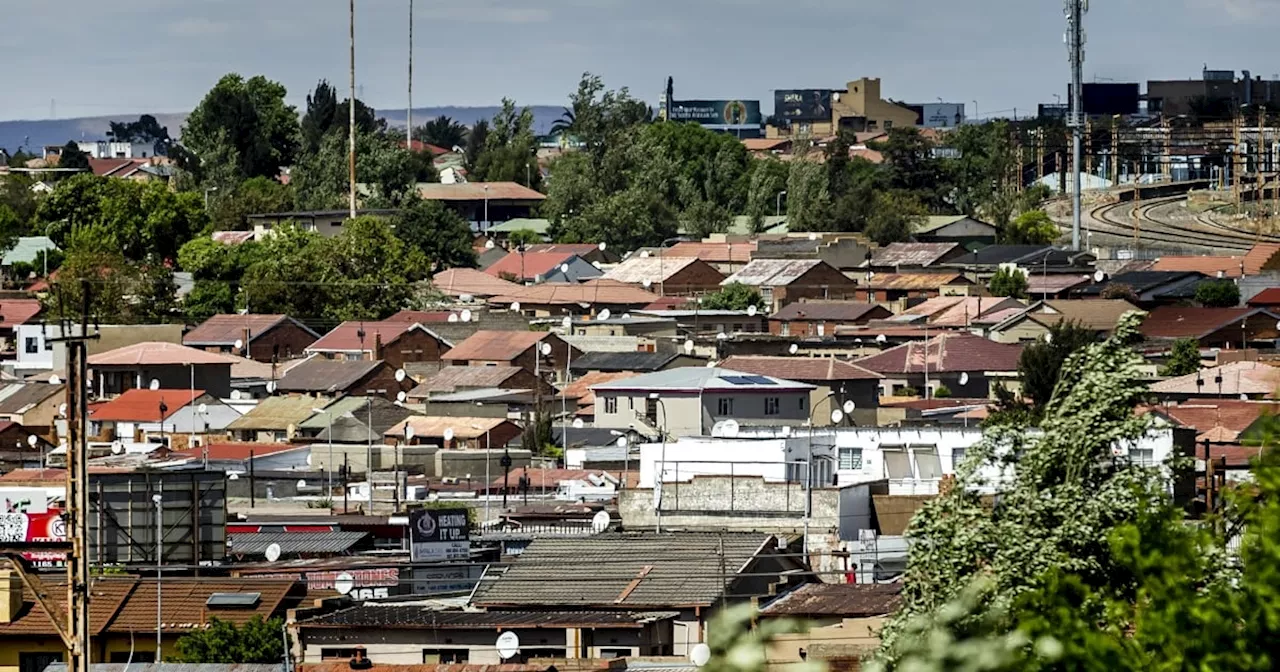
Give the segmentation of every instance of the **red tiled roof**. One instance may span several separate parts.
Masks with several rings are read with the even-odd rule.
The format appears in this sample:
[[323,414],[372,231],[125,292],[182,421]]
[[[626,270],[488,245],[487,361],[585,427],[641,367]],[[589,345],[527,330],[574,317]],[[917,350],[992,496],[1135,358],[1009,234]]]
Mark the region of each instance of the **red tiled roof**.
[[212,240],[228,245],[238,245],[252,240],[254,236],[254,232],[250,231],[216,231],[211,234]]
[[575,399],[580,406],[594,402],[594,393],[590,388],[599,384],[634,377],[641,374],[634,372],[608,372],[594,371],[580,377],[569,384],[561,388],[560,393],[568,399]]
[[720,363],[720,367],[752,374],[803,382],[849,380],[877,380],[884,377],[878,373],[848,362],[829,357],[821,358],[774,356],[733,356]]
[[88,159],[90,168],[95,175],[101,177],[128,177],[134,173],[143,166],[149,163],[149,159],[110,158]]
[[[452,153],[452,150],[418,140],[412,140],[409,147],[410,151],[417,152],[429,152],[434,156]],[[398,144],[402,148],[406,145],[402,139]]]
[[1258,244],[1251,248],[1243,257],[1245,275],[1257,275],[1265,270],[1280,270],[1280,244],[1272,243]]
[[25,324],[41,313],[42,308],[40,301],[36,299],[9,299],[0,301],[0,328],[6,328],[10,329],[18,325]]
[[1272,287],[1264,290],[1247,301],[1247,305],[1255,307],[1280,307],[1280,287]]
[[[1279,404],[1223,399],[1208,399],[1204,400],[1190,400],[1175,406],[1159,406],[1151,410],[1170,419],[1178,425],[1195,429],[1198,435],[1197,440],[1214,440],[1218,442],[1234,442],[1240,433],[1244,432],[1263,415],[1274,415],[1280,408]],[[1210,432],[1214,432],[1213,436],[1204,436]]]
[[732,243],[681,242],[665,250],[664,254],[673,257],[695,257],[711,263],[746,263],[750,261],[753,253],[758,249],[756,241]]
[[1157,259],[1150,270],[1160,271],[1198,272],[1210,277],[1217,277],[1219,273],[1225,278],[1238,278],[1242,275],[1243,256],[1167,256]]
[[[274,615],[282,615],[285,599],[294,586],[295,582],[270,578],[241,577],[216,579],[212,577],[165,577],[162,582],[162,626],[165,631],[186,631],[205,628],[213,616],[240,626],[257,615],[264,620]],[[137,584],[105,629],[111,632],[155,632],[156,622],[157,586],[155,580],[129,577],[123,581]],[[213,593],[259,593],[259,601],[253,607],[216,608],[206,605]]]
[[788,147],[792,144],[792,140],[788,138],[745,138],[740,141],[748,152],[759,151],[772,151],[776,149]]
[[546,332],[534,331],[524,332],[479,330],[444,354],[441,358],[446,361],[511,361],[550,335]]
[[545,195],[514,182],[468,182],[457,184],[427,183],[418,185],[419,196],[424,200],[453,201],[515,200],[520,201],[545,201]]
[[212,316],[183,336],[183,343],[190,346],[205,345],[232,345],[235,341],[244,339],[247,328],[250,342],[288,318],[284,315],[244,314],[222,314]]
[[1015,371],[1023,349],[1022,345],[998,343],[978,336],[964,334],[942,334],[926,342],[913,341],[853,362],[861,367],[884,374],[905,373],[924,373],[927,356],[928,370],[932,372],[958,372]]
[[433,286],[446,295],[453,296],[469,295],[482,298],[509,293],[519,290],[521,286],[479,270],[467,268],[456,268],[443,271],[433,276]]
[[90,356],[88,362],[89,366],[188,365],[206,365],[223,364],[229,366],[237,362],[237,358],[166,342],[143,342]]
[[206,455],[212,460],[248,460],[251,450],[255,458],[280,452],[302,448],[304,445],[287,443],[237,443],[211,443],[206,446],[177,451],[173,451],[172,455],[182,457],[202,457]]
[[1178,338],[1201,338],[1223,328],[1240,322],[1257,313],[1265,312],[1264,309],[1247,307],[1241,308],[1217,308],[1168,305],[1153,308],[1142,324],[1140,330],[1142,334],[1149,338],[1173,339]]
[[484,270],[485,273],[495,278],[501,278],[505,275],[525,280],[534,280],[541,276],[545,276],[562,264],[572,260],[576,255],[569,252],[527,252],[523,255],[517,252],[511,252]]
[[446,310],[440,311],[424,311],[410,310],[406,309],[400,311],[384,320],[386,322],[399,322],[423,324],[438,323],[444,323],[448,322],[449,316],[455,314],[451,311]]
[[[132,389],[125,392],[115,399],[95,407],[90,416],[92,421],[133,422],[159,422],[172,416],[204,394],[204,390],[176,389]],[[168,411],[162,416],[159,407],[163,401]]]
[[[383,347],[393,343],[415,324],[411,322],[385,320],[378,322],[364,322],[354,321],[344,322],[306,348],[306,352],[355,352],[372,351],[376,339],[380,338]],[[359,337],[362,329],[364,333],[363,340]]]

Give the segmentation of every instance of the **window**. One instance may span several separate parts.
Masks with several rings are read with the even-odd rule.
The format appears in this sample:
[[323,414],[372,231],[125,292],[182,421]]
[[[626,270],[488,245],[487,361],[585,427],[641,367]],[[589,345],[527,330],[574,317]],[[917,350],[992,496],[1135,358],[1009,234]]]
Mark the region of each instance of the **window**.
[[790,322],[782,322],[780,326],[780,336],[790,336]]
[[37,354],[39,351],[39,345],[37,337],[26,337],[24,340],[24,349],[26,354]]
[[63,662],[63,658],[61,653],[26,653],[20,652],[18,657],[19,659],[19,672],[43,672],[46,667],[55,662]]
[[780,411],[780,399],[777,397],[765,397],[765,415],[778,415]]
[[423,664],[462,664],[469,662],[469,649],[423,649]]
[[807,411],[807,396],[802,395],[798,398],[799,410],[802,411]]
[[734,414],[733,398],[725,398],[723,397],[718,399],[717,415],[724,416],[730,416]]
[[915,461],[918,478],[922,480],[927,480],[940,479],[942,475],[942,471],[940,458],[935,446],[924,446],[912,449]]
[[891,130],[893,127],[893,121],[891,120],[885,120],[883,126],[885,131]]
[[965,447],[957,447],[953,449],[952,453],[953,471],[959,468],[959,467],[963,462],[965,455]]
[[356,657],[356,648],[321,648],[321,660],[349,660]]
[[617,407],[617,397],[611,396],[604,398],[604,412],[607,414],[615,414],[618,412]]
[[910,455],[903,447],[883,447],[883,456],[885,477],[896,480],[909,479],[913,477]]
[[839,448],[838,453],[838,470],[860,470],[862,467],[862,448]]
[[1150,467],[1158,466],[1154,456],[1154,450],[1148,449],[1130,448],[1129,453],[1129,458],[1132,463],[1139,466]]
[[825,336],[825,323],[820,323],[816,325],[817,336],[821,337]]
[[658,400],[646,397],[645,414],[646,419],[652,424],[656,424],[658,421]]

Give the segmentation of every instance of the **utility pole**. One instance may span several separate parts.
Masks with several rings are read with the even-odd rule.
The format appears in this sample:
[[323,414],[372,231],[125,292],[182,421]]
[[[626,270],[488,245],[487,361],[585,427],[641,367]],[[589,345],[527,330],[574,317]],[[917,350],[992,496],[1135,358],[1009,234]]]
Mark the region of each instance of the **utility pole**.
[[349,194],[349,217],[354,219],[356,215],[356,118],[355,110],[356,102],[355,53],[355,0],[349,0],[349,81],[350,85],[349,104]]
[[1256,179],[1255,210],[1254,214],[1255,228],[1255,242],[1260,242],[1262,225],[1262,215],[1264,188],[1264,176],[1263,167],[1264,156],[1263,152],[1265,132],[1266,110],[1265,105],[1259,105],[1258,112],[1258,137],[1256,145]]
[[408,0],[408,8],[409,12],[408,23],[408,103],[406,117],[406,149],[411,152],[413,150],[412,145],[412,136],[413,126],[412,122],[413,88],[413,20],[414,0]]
[[1242,171],[1241,160],[1241,144],[1242,140],[1241,131],[1242,120],[1238,109],[1233,117],[1233,140],[1231,170],[1231,178],[1232,194],[1237,213],[1239,213],[1241,202],[1241,175]]
[[1087,10],[1087,0],[1064,0],[1068,23],[1067,38],[1072,79],[1071,106],[1068,122],[1072,132],[1073,144],[1073,189],[1072,249],[1077,251],[1081,249],[1082,186],[1081,168],[1082,152],[1082,128],[1083,124],[1082,89],[1085,35],[1082,25],[1084,15]]

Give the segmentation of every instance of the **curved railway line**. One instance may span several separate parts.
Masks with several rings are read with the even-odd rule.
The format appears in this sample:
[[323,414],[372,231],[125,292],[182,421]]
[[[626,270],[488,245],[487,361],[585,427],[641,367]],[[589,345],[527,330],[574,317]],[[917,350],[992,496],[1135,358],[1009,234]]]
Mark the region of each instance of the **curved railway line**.
[[1133,241],[1135,237],[1135,214],[1137,218],[1137,240],[1141,242],[1172,245],[1179,247],[1197,246],[1229,251],[1245,251],[1252,247],[1257,239],[1255,235],[1232,229],[1203,215],[1196,216],[1190,221],[1176,222],[1161,218],[1156,211],[1165,206],[1185,200],[1185,194],[1145,200],[1137,203],[1125,201],[1097,206],[1088,211],[1092,232]]

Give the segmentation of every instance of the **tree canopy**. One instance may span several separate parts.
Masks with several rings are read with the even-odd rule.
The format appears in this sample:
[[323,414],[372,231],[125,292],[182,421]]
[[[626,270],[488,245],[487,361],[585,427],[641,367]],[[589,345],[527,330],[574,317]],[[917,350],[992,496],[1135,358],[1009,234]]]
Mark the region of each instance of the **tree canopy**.
[[727,284],[717,292],[709,294],[702,298],[701,307],[708,310],[745,310],[752,306],[762,310],[768,306],[756,288],[737,282]]
[[1003,297],[1022,298],[1026,296],[1029,284],[1026,272],[1019,268],[1001,267],[993,275],[989,282],[989,290],[992,296]]
[[[296,108],[285,103],[287,91],[283,85],[261,76],[247,78],[234,73],[223,76],[188,116],[182,132],[182,144],[197,157],[205,174],[212,175],[223,169],[236,181],[254,177],[273,177],[279,174],[281,167],[292,164],[299,146],[299,122]],[[216,166],[220,162],[230,162],[225,166]]]
[[60,182],[40,203],[35,216],[42,222],[48,223],[48,232],[54,243],[64,250],[89,250],[122,254],[126,259],[137,261],[152,257],[162,260],[174,260],[181,245],[205,229],[208,223],[201,196],[190,192],[174,192],[160,182],[139,182],[80,174]]
[[195,629],[179,638],[176,643],[177,655],[173,657],[173,662],[195,664],[264,664],[281,663],[285,656],[284,622],[279,617],[264,621],[260,616],[256,615],[240,626],[216,617],[211,618],[208,627]]
[[1196,302],[1205,307],[1235,307],[1239,305],[1241,297],[1239,288],[1233,281],[1226,279],[1215,279],[1200,283],[1196,288],[1194,297]]

